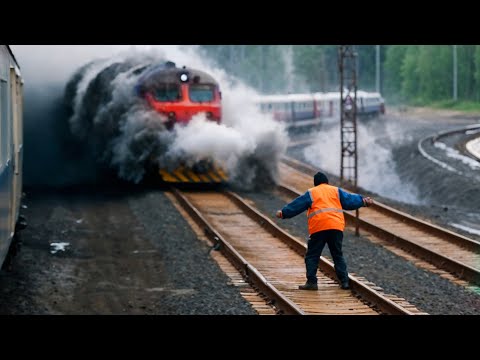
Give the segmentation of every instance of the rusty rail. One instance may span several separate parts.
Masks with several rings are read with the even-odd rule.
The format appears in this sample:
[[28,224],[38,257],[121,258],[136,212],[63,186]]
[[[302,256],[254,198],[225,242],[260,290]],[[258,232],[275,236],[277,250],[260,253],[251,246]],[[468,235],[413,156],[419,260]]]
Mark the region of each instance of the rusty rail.
[[179,190],[172,188],[172,192],[183,207],[197,223],[197,224],[205,229],[205,233],[213,244],[221,243],[220,250],[242,274],[251,283],[272,300],[273,304],[285,314],[305,315],[303,311],[281,293],[264,278],[257,269],[256,269],[243,258],[213,227],[198,210]]

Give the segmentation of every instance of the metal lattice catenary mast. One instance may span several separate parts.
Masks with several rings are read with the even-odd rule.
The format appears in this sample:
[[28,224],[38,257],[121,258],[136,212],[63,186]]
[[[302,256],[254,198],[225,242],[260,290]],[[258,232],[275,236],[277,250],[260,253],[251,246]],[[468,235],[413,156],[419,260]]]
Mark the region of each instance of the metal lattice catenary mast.
[[[352,45],[341,45],[338,49],[338,60],[340,83],[340,104],[341,136],[341,153],[340,178],[341,186],[349,185],[355,191],[357,191],[358,168],[357,163],[358,154],[357,153],[357,73],[356,64],[357,56]],[[358,221],[356,222],[356,233],[358,236]],[[358,210],[356,210],[356,216],[358,220]]]

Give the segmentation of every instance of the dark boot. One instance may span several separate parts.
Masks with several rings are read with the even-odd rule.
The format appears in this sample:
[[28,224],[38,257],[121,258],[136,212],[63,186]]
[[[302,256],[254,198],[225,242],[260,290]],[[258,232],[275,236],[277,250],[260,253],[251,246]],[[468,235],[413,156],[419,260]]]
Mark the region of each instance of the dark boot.
[[298,288],[301,290],[318,290],[318,285],[316,283],[312,283],[306,282],[305,285],[300,285]]

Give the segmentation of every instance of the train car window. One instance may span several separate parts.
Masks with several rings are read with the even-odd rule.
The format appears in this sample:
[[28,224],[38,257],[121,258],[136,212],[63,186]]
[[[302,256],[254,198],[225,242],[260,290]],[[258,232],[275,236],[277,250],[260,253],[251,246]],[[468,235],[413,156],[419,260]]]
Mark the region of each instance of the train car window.
[[156,85],[152,92],[154,97],[156,101],[163,102],[173,102],[181,100],[181,94],[180,87],[176,84],[162,83]]
[[13,112],[11,100],[11,93],[10,84],[6,81],[2,84],[4,88],[3,91],[5,93],[5,97],[8,104],[7,112],[6,114],[7,118],[6,125],[7,142],[6,155],[6,159],[10,159],[11,157],[12,149],[11,147],[13,143],[13,127],[12,129],[13,121]]
[[7,151],[8,147],[8,114],[7,110],[8,100],[8,83],[0,78],[0,140],[0,166],[4,165],[8,157]]
[[214,90],[213,86],[209,85],[199,84],[192,84],[189,88],[189,96],[191,101],[199,103],[204,102],[210,102],[214,100]]

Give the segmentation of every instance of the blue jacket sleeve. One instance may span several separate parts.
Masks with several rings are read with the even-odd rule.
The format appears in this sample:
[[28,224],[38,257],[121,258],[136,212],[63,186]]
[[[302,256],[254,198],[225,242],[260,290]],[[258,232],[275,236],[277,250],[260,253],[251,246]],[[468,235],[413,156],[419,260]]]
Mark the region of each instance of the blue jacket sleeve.
[[288,204],[283,207],[282,212],[282,218],[284,219],[291,218],[299,214],[308,209],[312,204],[311,194],[307,191],[306,193],[298,197],[294,200]]
[[349,193],[339,188],[339,195],[341,204],[343,209],[348,210],[355,210],[363,206],[364,206],[363,198],[362,196],[357,194]]

